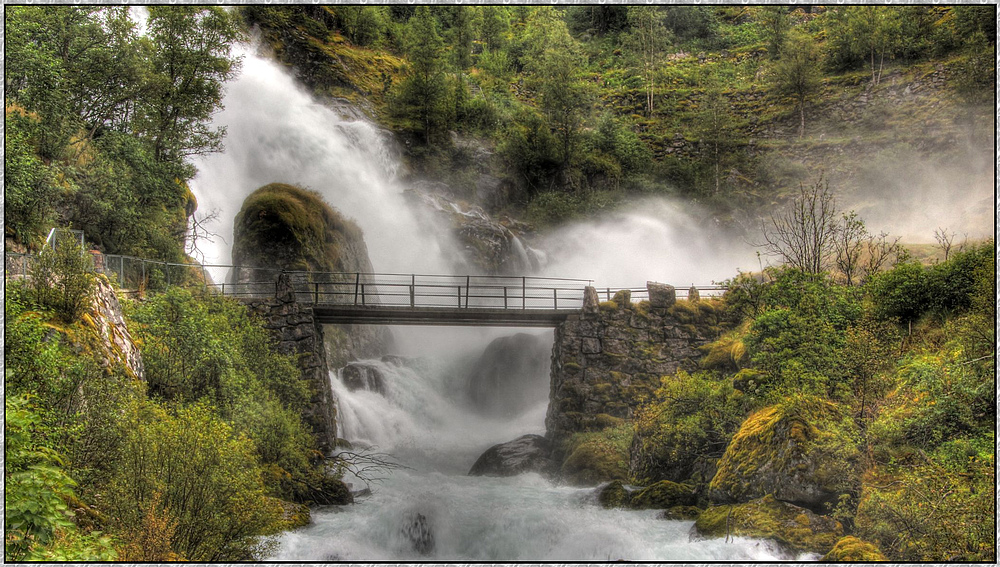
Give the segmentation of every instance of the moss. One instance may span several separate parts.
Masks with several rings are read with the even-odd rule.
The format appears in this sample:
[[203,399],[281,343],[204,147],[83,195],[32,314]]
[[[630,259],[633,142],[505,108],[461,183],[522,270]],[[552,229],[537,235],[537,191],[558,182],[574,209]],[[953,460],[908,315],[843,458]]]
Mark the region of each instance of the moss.
[[659,517],[660,519],[669,520],[696,520],[702,512],[702,509],[695,506],[682,505],[680,506],[673,506],[662,512]]
[[803,501],[810,505],[834,501],[841,494],[851,492],[857,485],[857,461],[859,457],[855,440],[856,432],[852,420],[842,416],[837,406],[825,400],[808,396],[799,396],[776,405],[759,410],[747,418],[733,437],[718,465],[718,470],[709,487],[713,499],[720,501],[738,501],[756,498],[768,493],[789,501]]
[[619,310],[619,304],[614,301],[605,301],[600,303],[599,304],[599,309],[603,312],[611,312]]
[[319,194],[299,187],[278,183],[273,183],[260,188],[246,198],[235,220],[234,261],[239,264],[325,271],[349,271],[342,249],[348,242],[362,238],[361,229],[353,222],[345,218],[324,202]]
[[663,480],[645,488],[634,495],[630,506],[635,509],[665,509],[677,506],[689,506],[695,504],[696,496],[690,486],[669,481]]
[[798,552],[827,553],[844,533],[840,523],[827,517],[819,516],[802,508],[780,501],[769,495],[756,500],[739,505],[710,507],[699,516],[694,527],[701,536],[714,538],[730,536],[739,536],[772,539],[788,549]]
[[629,494],[621,481],[616,480],[601,488],[598,493],[598,503],[604,508],[622,508],[627,506],[629,502]]
[[624,481],[628,479],[629,448],[632,437],[632,426],[624,422],[620,425],[593,432],[576,433],[566,441],[564,452],[567,456],[561,466],[561,474],[564,480],[574,485],[592,485],[611,480],[619,480]]
[[826,555],[822,557],[821,562],[863,562],[886,561],[888,560],[875,545],[861,540],[853,536],[848,536],[839,540],[831,550]]

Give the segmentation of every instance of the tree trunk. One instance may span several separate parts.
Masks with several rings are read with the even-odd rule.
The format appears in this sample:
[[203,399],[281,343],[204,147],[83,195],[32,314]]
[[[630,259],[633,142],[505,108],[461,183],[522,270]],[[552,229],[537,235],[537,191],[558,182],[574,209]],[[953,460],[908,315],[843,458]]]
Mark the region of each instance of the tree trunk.
[[800,98],[800,125],[799,138],[800,140],[804,138],[804,128],[805,124],[804,109],[805,98]]

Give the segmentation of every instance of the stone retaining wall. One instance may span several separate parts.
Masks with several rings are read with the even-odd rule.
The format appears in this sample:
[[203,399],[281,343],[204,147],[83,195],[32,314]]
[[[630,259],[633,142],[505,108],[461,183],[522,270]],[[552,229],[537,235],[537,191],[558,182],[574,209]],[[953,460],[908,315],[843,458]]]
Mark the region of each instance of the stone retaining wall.
[[659,387],[660,377],[674,373],[679,369],[694,370],[701,355],[698,348],[714,340],[722,330],[713,303],[693,301],[676,302],[674,287],[648,282],[651,301],[633,304],[627,291],[617,292],[615,300],[598,304],[596,289],[586,288],[583,313],[579,316],[572,316],[556,329],[552,357],[549,406],[546,418],[547,437],[554,442],[558,452],[560,442],[575,432],[599,429],[631,417],[636,408]]

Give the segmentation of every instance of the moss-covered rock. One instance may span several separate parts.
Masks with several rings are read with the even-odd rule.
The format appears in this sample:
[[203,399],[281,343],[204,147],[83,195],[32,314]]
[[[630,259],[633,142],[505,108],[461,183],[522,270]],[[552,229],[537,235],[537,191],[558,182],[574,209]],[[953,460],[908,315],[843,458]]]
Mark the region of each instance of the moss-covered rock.
[[616,427],[612,427],[594,432],[577,433],[567,441],[564,453],[566,456],[561,465],[561,476],[564,481],[579,486],[595,485],[603,482],[617,480],[628,480],[629,448],[632,437],[632,429],[630,424],[624,423]]
[[683,520],[687,521],[691,520],[695,520],[699,517],[703,510],[695,506],[675,506],[663,511],[659,514],[658,518],[666,520]]
[[361,229],[330,206],[316,192],[281,183],[272,183],[256,190],[246,198],[234,224],[233,260],[235,265],[256,268],[337,272],[372,272],[371,266]]
[[821,560],[823,562],[862,562],[887,561],[887,559],[875,545],[861,540],[853,536],[848,536],[839,540],[835,545]]
[[631,500],[630,508],[639,509],[666,509],[678,506],[690,506],[695,504],[696,496],[691,486],[664,480],[647,487],[636,493]]
[[771,494],[762,498],[742,504],[710,507],[699,516],[694,527],[699,536],[707,538],[719,538],[727,535],[771,539],[793,552],[828,553],[843,534],[843,528],[840,523],[828,517],[818,515],[804,508],[775,499]]
[[814,397],[800,396],[761,410],[747,418],[733,437],[718,465],[718,471],[709,486],[709,498],[716,502],[745,502],[771,493],[779,499],[816,509],[837,500],[840,495],[855,490],[859,484],[858,465],[859,454],[856,444],[856,425],[835,404]]
[[600,488],[597,496],[599,504],[604,508],[622,508],[628,505],[630,498],[629,492],[624,487],[621,481],[616,480]]

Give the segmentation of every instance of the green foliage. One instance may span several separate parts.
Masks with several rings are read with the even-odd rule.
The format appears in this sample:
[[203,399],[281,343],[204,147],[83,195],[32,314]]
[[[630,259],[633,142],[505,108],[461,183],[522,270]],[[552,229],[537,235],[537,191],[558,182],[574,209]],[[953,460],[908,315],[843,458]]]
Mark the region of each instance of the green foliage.
[[108,538],[98,533],[83,535],[72,521],[72,514],[66,502],[74,496],[75,481],[67,474],[63,457],[45,443],[43,420],[26,396],[7,396],[5,400],[5,560],[10,561],[70,561],[115,560],[115,554]]
[[59,191],[50,177],[50,173],[38,156],[38,149],[32,141],[40,127],[36,120],[16,108],[8,108],[6,115],[5,142],[5,233],[24,243],[35,243],[43,237],[44,231],[52,222],[53,213],[50,204]]
[[76,321],[91,305],[95,286],[92,261],[90,255],[82,249],[74,237],[56,238],[57,242],[53,243],[55,249],[47,246],[36,256],[29,270],[28,288],[31,300],[40,308],[51,310],[66,323]]
[[773,69],[774,91],[779,94],[791,96],[796,99],[800,112],[800,125],[799,138],[804,137],[805,119],[805,107],[806,101],[815,95],[821,87],[821,81],[819,63],[819,57],[814,40],[806,35],[798,33],[791,35],[781,50],[781,56],[775,64]]
[[439,143],[444,137],[450,116],[448,106],[448,89],[444,69],[445,60],[444,43],[438,32],[436,21],[428,6],[420,6],[408,22],[405,45],[410,65],[410,73],[400,85],[392,100],[392,105],[396,114],[412,120],[416,128],[423,136],[425,144]]
[[178,523],[169,545],[183,558],[194,561],[243,561],[260,559],[273,548],[273,541],[259,536],[270,533],[280,525],[281,510],[275,501],[268,499],[252,442],[219,419],[208,406],[196,405],[167,412],[150,404],[133,418],[107,496],[106,513],[111,523],[121,530],[140,525],[147,510],[155,503],[161,507],[159,513]]
[[[682,371],[675,375],[662,378],[660,388],[656,391],[652,400],[637,411],[635,420],[636,442],[632,448],[632,460],[638,464],[631,472],[638,482],[649,482],[666,479],[678,482],[688,480],[695,473],[699,460],[721,458],[730,438],[742,422],[747,410],[743,394],[733,389],[731,382],[705,372],[700,372],[690,375]],[[709,479],[698,479],[706,484]]]

